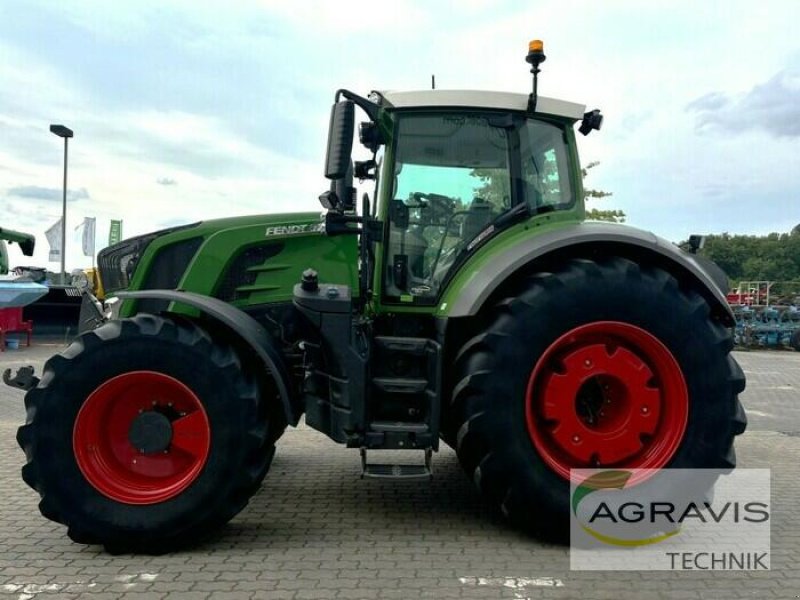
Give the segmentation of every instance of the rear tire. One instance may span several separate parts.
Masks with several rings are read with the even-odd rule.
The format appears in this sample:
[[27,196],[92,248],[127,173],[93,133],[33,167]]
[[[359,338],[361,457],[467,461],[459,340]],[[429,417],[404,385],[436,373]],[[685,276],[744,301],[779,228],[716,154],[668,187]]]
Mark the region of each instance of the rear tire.
[[267,407],[254,377],[243,372],[239,358],[231,347],[213,342],[206,332],[193,324],[143,314],[130,319],[110,322],[80,337],[64,351],[48,360],[39,385],[26,395],[27,423],[19,429],[17,438],[27,457],[22,478],[41,495],[40,510],[45,517],[68,526],[68,535],[78,543],[103,543],[111,553],[127,551],[160,554],[201,540],[240,512],[265,476],[274,452]]
[[746,418],[736,395],[744,389],[744,374],[731,356],[731,333],[711,315],[708,303],[693,290],[681,288],[675,278],[664,271],[619,258],[600,261],[574,260],[552,273],[538,273],[522,281],[517,290],[491,308],[486,329],[464,345],[457,358],[451,414],[458,428],[455,443],[461,464],[485,497],[515,524],[543,538],[563,542],[568,540],[569,468],[734,468],[733,438],[746,427]]

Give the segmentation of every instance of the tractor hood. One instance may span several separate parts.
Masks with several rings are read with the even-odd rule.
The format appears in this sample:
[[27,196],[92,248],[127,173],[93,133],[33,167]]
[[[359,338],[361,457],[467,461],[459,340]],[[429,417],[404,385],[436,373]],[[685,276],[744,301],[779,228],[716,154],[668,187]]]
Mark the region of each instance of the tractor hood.
[[135,280],[135,276],[139,273],[139,265],[168,247],[172,247],[171,254],[180,254],[180,264],[185,268],[199,246],[221,232],[255,228],[261,228],[264,237],[277,237],[302,234],[313,230],[315,225],[321,222],[320,213],[295,213],[233,217],[209,220],[169,228],[126,239],[101,251],[98,255],[98,263],[103,283],[107,292],[128,289]]
[[204,221],[128,239],[104,250],[97,256],[106,293],[122,290],[180,289],[210,296],[241,306],[291,301],[292,286],[299,281],[303,270],[314,267],[320,274],[320,280],[340,283],[357,282],[357,242],[354,236],[329,237],[324,234],[324,220],[318,211],[236,217]]
[[[270,231],[264,235],[279,235],[297,233],[305,233],[311,224],[319,225],[324,223],[324,218],[319,211],[314,212],[306,212],[242,216],[208,220],[197,223],[196,227],[204,233],[242,227],[248,227],[260,225],[279,229],[281,233]],[[290,228],[285,230],[280,228]]]

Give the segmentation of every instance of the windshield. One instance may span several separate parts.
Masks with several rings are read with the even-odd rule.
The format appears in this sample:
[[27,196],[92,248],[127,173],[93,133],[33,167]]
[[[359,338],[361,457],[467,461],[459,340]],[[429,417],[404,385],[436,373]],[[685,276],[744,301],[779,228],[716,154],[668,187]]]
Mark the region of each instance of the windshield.
[[394,154],[394,177],[391,183],[392,193],[389,210],[389,231],[384,292],[387,297],[406,302],[434,302],[444,280],[456,263],[486,238],[491,236],[498,218],[520,203],[528,204],[531,213],[571,206],[573,202],[568,173],[568,157],[561,127],[503,113],[431,114],[415,114],[399,116]]

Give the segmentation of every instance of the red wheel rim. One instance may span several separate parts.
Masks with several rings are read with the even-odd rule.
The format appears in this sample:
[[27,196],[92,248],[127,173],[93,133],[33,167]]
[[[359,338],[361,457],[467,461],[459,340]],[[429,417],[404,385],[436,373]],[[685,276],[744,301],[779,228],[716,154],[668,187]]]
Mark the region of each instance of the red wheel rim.
[[[198,397],[185,385],[173,377],[153,371],[135,371],[116,376],[96,388],[85,401],[76,418],[73,433],[73,448],[78,466],[90,484],[107,497],[126,504],[154,504],[174,498],[187,488],[200,474],[208,457],[211,437],[207,415]],[[135,447],[134,442],[142,437],[133,434],[145,430],[153,421],[160,426],[160,434],[147,448]]]
[[684,435],[688,418],[688,393],[682,371],[670,351],[655,337],[641,328],[626,323],[606,321],[580,326],[566,333],[547,348],[530,375],[526,396],[526,418],[528,431],[535,448],[546,463],[562,477],[570,479],[570,468],[612,468],[658,469],[664,467],[674,455]]

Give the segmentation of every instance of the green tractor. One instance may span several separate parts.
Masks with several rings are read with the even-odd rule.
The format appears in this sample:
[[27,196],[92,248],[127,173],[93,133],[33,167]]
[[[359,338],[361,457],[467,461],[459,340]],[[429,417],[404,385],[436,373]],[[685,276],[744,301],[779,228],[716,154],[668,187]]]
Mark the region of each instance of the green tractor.
[[6,241],[13,243],[18,243],[23,254],[27,256],[32,256],[34,251],[35,243],[35,237],[30,234],[23,233],[9,229],[0,227],[0,275],[8,274],[9,270],[9,262],[6,244]]
[[[571,468],[734,468],[733,439],[747,424],[737,394],[744,389],[744,374],[730,355],[734,320],[724,294],[728,284],[718,268],[649,233],[613,223],[586,223],[574,125],[584,134],[600,127],[602,116],[577,104],[537,96],[535,79],[544,56],[540,43],[531,43],[528,58],[534,78],[532,94],[435,90],[361,95],[339,89],[332,109],[325,168],[331,186],[320,198],[326,212],[254,216],[199,222],[129,239],[102,251],[97,259],[107,295],[120,298],[112,315],[83,320],[92,326],[45,365],[43,376],[27,380],[27,421],[17,435],[27,457],[22,478],[41,495],[41,514],[64,525],[75,542],[104,544],[110,551],[160,552],[193,543],[238,514],[263,482],[283,430],[300,422],[361,453],[364,477],[428,478],[440,439],[451,447],[483,496],[514,524],[549,540],[566,538]],[[418,450],[418,464],[375,464],[375,450]],[[356,106],[367,116],[357,131],[372,159],[352,163]],[[358,211],[353,179],[374,181],[372,200],[365,195]]]

